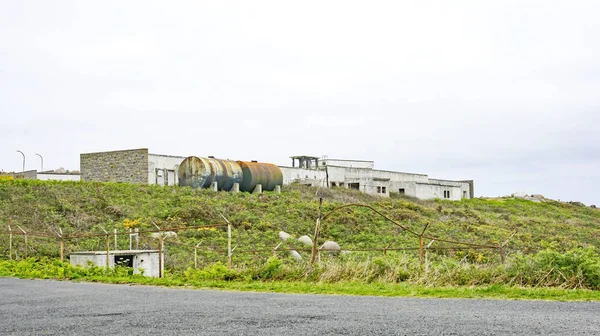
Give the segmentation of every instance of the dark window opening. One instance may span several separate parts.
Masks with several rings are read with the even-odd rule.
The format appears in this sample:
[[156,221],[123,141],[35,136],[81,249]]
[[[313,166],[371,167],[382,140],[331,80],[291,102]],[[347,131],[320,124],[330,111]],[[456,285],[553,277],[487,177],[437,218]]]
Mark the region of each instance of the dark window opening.
[[467,191],[463,191],[463,198],[467,198]]
[[444,197],[445,199],[449,199],[451,196],[450,191],[445,190],[444,193]]
[[399,194],[405,194],[405,189],[404,188],[400,188],[399,190]]
[[337,187],[337,186],[336,182],[331,182],[331,187]]
[[382,187],[381,186],[377,186],[377,193],[382,193]]
[[387,190],[385,186],[383,187],[382,188],[382,193],[385,194],[387,193]]
[[350,189],[352,189],[359,190],[360,188],[360,184],[358,183],[349,183],[348,185]]
[[133,255],[115,255],[114,258],[115,265],[120,266],[129,267],[133,267]]

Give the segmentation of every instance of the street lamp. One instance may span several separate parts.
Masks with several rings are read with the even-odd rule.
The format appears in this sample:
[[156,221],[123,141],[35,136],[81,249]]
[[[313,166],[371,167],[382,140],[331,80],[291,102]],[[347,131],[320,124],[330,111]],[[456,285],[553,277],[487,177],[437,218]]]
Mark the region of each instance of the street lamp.
[[23,156],[22,171],[23,173],[25,170],[25,155],[22,151],[18,150],[16,151],[18,152]]
[[39,171],[43,172],[43,163],[44,161],[42,155],[41,155],[37,153],[35,155],[39,156],[41,160],[41,170]]

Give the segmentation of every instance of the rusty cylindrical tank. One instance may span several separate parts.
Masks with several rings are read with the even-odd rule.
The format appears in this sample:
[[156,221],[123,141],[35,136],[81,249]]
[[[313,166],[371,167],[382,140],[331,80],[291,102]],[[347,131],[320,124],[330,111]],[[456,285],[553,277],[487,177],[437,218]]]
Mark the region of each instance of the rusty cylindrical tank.
[[283,185],[283,175],[279,167],[273,164],[266,163],[250,162],[238,161],[238,163],[241,167],[242,171],[242,181],[240,185],[240,191],[252,192],[258,184],[262,184],[262,190],[267,191],[273,191],[277,185]]
[[211,158],[201,158],[192,156],[183,160],[178,169],[179,186],[189,186],[193,188],[209,188],[213,182],[217,182],[218,190],[223,190],[228,191],[233,187],[234,183],[242,183],[242,170],[238,162],[234,161]]

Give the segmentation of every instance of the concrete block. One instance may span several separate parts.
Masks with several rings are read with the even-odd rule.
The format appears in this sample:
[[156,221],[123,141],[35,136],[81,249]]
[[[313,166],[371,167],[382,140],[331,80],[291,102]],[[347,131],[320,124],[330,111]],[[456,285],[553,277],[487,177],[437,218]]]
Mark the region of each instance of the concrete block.
[[229,191],[235,193],[239,193],[240,189],[239,191],[239,183],[234,183],[232,189]]
[[262,193],[262,184],[257,184],[254,190],[253,189],[253,193],[258,193],[258,194]]
[[281,186],[279,185],[277,185],[274,190],[276,192],[274,193],[280,194],[281,192]]
[[212,182],[211,187],[212,190],[214,191],[218,191],[218,182]]

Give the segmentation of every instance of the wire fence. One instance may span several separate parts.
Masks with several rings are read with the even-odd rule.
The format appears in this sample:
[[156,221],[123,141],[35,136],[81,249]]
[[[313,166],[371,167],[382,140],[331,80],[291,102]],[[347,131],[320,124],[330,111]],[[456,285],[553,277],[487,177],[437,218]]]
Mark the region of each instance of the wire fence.
[[[284,246],[282,241],[273,241],[272,246],[255,246],[252,241],[241,242],[244,230],[235,227],[225,216],[221,215],[223,222],[203,225],[170,227],[162,228],[152,222],[154,229],[105,230],[101,225],[97,227],[103,232],[87,233],[64,233],[61,228],[47,232],[29,231],[19,225],[6,225],[7,231],[0,231],[0,241],[6,241],[0,245],[5,247],[3,255],[11,260],[42,256],[57,257],[63,262],[72,252],[91,251],[103,251],[106,255],[106,267],[110,267],[109,260],[114,251],[156,249],[159,255],[159,277],[163,275],[164,262],[172,264],[193,264],[194,268],[225,259],[229,268],[233,267],[233,256],[252,254],[266,256],[283,253],[303,253],[310,254],[310,263],[320,262],[322,252],[338,253],[355,252],[381,253],[385,257],[389,252],[406,251],[418,252],[420,265],[426,262],[428,251],[488,250],[497,252],[503,264],[505,257],[505,248],[512,236],[502,244],[480,244],[427,235],[428,224],[419,233],[366,204],[348,204],[337,207],[325,214],[322,214],[323,201],[321,197],[311,246]],[[415,240],[412,246],[397,246],[392,242],[385,246],[368,247],[332,248],[324,244],[319,248],[319,240],[324,234],[322,226],[334,213],[356,207],[367,209],[398,228],[400,233],[406,233]],[[189,239],[184,243],[170,238],[180,232],[201,231],[207,230],[217,231],[217,237],[211,239],[206,237],[190,243]],[[176,249],[184,252],[177,255],[165,253],[165,243],[171,249]],[[442,246],[433,246],[434,242],[442,243]],[[227,238],[222,237],[226,231]]]

